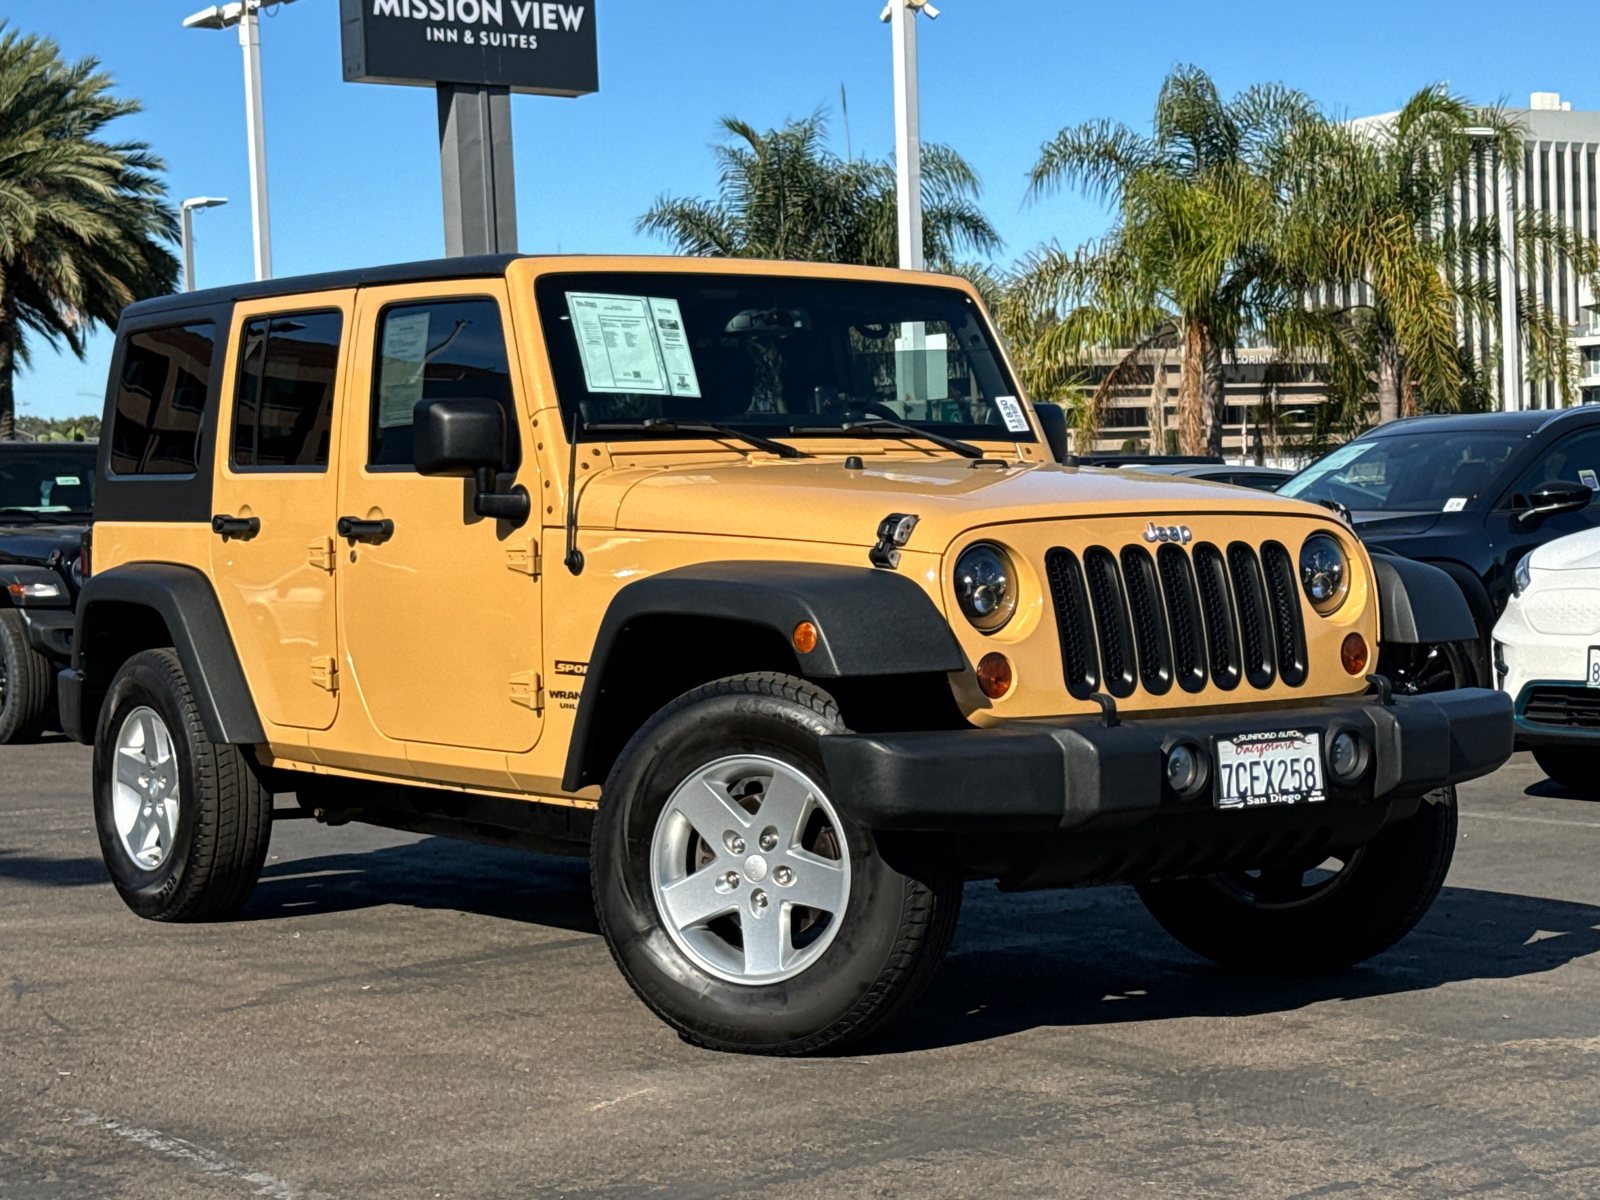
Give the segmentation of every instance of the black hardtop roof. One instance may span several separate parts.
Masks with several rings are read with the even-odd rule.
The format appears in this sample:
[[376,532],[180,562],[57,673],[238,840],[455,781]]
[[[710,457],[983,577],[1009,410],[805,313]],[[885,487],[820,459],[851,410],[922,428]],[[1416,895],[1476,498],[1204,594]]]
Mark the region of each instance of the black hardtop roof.
[[1476,430],[1516,432],[1531,435],[1557,422],[1592,420],[1600,423],[1600,404],[1588,403],[1564,409],[1536,409],[1506,412],[1443,414],[1406,418],[1388,423],[1362,434],[1362,440],[1405,434],[1443,432],[1465,428]]
[[124,309],[123,317],[139,317],[169,311],[262,298],[319,291],[448,279],[497,277],[503,275],[511,262],[530,256],[515,254],[494,254],[439,259],[247,282],[190,292],[181,292],[137,302]]

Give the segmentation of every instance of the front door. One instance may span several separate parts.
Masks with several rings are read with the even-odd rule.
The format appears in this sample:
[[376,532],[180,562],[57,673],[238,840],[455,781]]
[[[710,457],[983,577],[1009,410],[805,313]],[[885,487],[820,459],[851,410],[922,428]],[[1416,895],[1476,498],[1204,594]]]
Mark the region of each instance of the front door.
[[472,513],[473,481],[418,475],[412,462],[412,413],[419,401],[441,398],[493,399],[505,407],[513,461],[502,491],[519,481],[536,495],[540,492],[532,454],[524,455],[526,405],[502,280],[474,280],[422,290],[415,286],[361,292],[358,342],[352,375],[338,513],[382,529],[340,542],[342,634],[346,657],[372,724],[386,739],[518,754],[534,747],[542,723],[538,522],[518,527]]
[[225,378],[213,499],[212,569],[218,595],[261,717],[278,726],[320,730],[333,724],[339,705],[336,628],[336,569],[331,531],[336,502],[337,384],[346,372],[355,292],[319,293],[314,308],[286,308],[282,299],[236,306],[231,344],[235,352]]

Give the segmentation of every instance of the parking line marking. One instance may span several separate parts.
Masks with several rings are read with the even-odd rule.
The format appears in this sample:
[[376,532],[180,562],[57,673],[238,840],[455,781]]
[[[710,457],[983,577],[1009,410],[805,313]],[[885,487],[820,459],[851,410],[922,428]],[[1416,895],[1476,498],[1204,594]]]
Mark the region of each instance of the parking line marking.
[[1574,827],[1600,828],[1600,822],[1590,822],[1541,817],[1469,812],[1461,812],[1461,816],[1470,818],[1509,821],[1513,822],[1536,823]]
[[64,1110],[77,1119],[77,1125],[103,1129],[155,1153],[188,1162],[205,1174],[238,1180],[249,1184],[257,1195],[270,1197],[274,1200],[334,1200],[326,1194],[303,1188],[264,1172],[254,1170],[194,1143],[150,1129],[129,1125],[115,1118],[106,1118],[85,1109]]

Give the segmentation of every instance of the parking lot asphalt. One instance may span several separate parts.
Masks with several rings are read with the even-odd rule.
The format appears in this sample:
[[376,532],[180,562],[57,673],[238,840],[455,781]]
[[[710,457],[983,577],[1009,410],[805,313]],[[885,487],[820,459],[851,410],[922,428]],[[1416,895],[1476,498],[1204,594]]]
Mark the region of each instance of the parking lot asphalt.
[[0,749],[0,1198],[299,1198],[1201,1196],[1595,1197],[1600,1184],[1600,805],[1561,793],[1524,756],[1462,791],[1462,836],[1447,887],[1423,924],[1388,954],[1339,978],[1282,982],[1227,976],[1166,937],[1127,887],[1005,896],[986,883],[969,885],[958,938],[932,994],[894,1031],[842,1058],[779,1060],[722,1055],[687,1046],[642,1007],[614,969],[591,914],[585,864],[355,826],[279,823],[264,879],[240,922],[167,927],[134,918],[108,884],[90,819],[88,750],[62,742]]

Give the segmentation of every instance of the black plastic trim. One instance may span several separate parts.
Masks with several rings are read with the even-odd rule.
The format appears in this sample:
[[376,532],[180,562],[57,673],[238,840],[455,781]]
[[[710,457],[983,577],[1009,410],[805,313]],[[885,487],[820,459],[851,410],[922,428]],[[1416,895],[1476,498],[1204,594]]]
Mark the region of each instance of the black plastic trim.
[[1375,551],[1371,556],[1380,606],[1382,642],[1401,644],[1432,644],[1475,641],[1480,635],[1470,606],[1457,581],[1448,573],[1437,566]]
[[17,611],[22,620],[30,645],[58,664],[70,661],[75,622],[74,612],[68,607],[47,608],[22,605]]
[[121,660],[103,662],[97,639],[103,632],[114,647],[117,630],[110,625],[124,605],[146,609],[160,616],[182,665],[207,734],[215,743],[258,744],[267,740],[219,602],[208,578],[193,567],[157,562],[125,564],[92,576],[84,585],[77,611],[72,667],[83,676],[82,697],[90,727],[87,740],[91,740],[99,705]]

